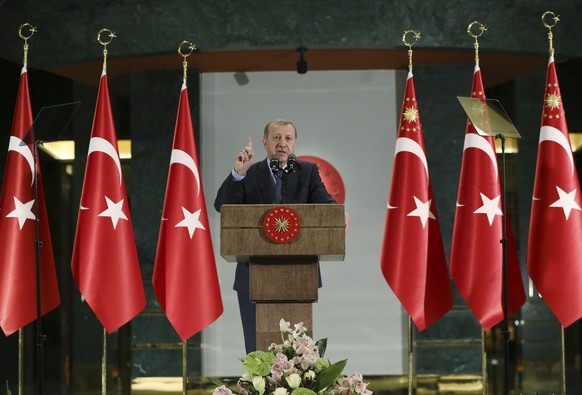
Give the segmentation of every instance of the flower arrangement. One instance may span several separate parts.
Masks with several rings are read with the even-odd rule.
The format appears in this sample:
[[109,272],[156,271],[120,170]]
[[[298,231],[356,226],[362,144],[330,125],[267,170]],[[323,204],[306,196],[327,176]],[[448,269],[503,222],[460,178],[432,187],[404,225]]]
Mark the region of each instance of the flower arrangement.
[[[363,382],[362,374],[343,375],[342,372],[348,360],[343,360],[332,364],[329,360],[323,358],[327,344],[327,339],[323,339],[316,342],[307,335],[307,330],[302,322],[293,326],[282,319],[279,324],[282,338],[282,344],[271,343],[267,351],[255,351],[248,354],[242,361],[242,365],[245,370],[244,375],[237,380],[238,395],[367,395],[372,395],[372,391],[367,389],[368,384]],[[213,395],[232,395],[233,391],[220,381],[214,381],[219,386],[214,390]]]

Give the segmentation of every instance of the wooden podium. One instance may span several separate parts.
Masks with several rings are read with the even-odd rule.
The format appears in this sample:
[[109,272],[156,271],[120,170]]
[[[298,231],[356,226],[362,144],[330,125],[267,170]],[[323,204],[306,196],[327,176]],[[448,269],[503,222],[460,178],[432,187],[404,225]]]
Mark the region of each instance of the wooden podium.
[[280,320],[284,319],[292,324],[302,322],[311,333],[313,329],[312,305],[318,298],[318,261],[343,261],[345,254],[345,214],[343,205],[331,204],[294,204],[284,205],[296,211],[300,220],[300,230],[297,236],[291,243],[279,244],[272,241],[267,237],[263,228],[263,222],[266,212],[281,205],[270,205],[222,205],[221,210],[221,256],[229,262],[250,261],[250,300],[256,304],[256,344],[258,350],[266,350],[270,344],[282,342],[279,327]]

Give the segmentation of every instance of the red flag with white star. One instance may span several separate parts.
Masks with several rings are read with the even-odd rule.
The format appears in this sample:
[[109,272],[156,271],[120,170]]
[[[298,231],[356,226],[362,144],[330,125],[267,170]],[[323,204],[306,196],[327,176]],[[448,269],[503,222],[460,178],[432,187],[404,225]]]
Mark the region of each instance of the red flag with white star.
[[[36,225],[34,183],[34,160],[32,147],[22,142],[33,123],[29,94],[27,70],[23,67],[20,78],[17,99],[9,145],[0,206],[0,326],[7,337],[37,318],[36,247]],[[40,251],[41,316],[60,305],[60,299],[49,227],[45,204],[41,173],[37,155],[36,166],[36,180],[38,188],[38,216]]]
[[128,203],[118,150],[116,133],[110,105],[107,76],[104,69],[100,83],[88,152],[72,259],[72,273],[81,293],[108,333],[111,333],[132,319],[144,308],[146,303]]
[[531,279],[539,292],[562,325],[566,327],[578,320],[582,315],[582,218],[580,184],[572,153],[567,124],[553,57],[549,61],[540,134],[530,222],[527,256],[527,265]]
[[187,89],[184,83],[181,92],[169,169],[165,200],[160,228],[153,280],[154,291],[162,308],[181,339],[185,341],[215,321],[223,313],[223,308],[204,196],[200,175]]
[[409,72],[396,145],[393,171],[388,203],[381,259],[381,266],[384,277],[395,294],[416,325],[420,332],[436,321],[449,311],[453,303],[452,293],[433,192],[430,181],[424,141],[414,87],[412,72]]
[[[500,242],[503,237],[503,218],[500,174],[495,150],[494,137],[478,135],[472,123],[468,120],[466,130],[451,249],[450,268],[453,279],[460,293],[479,321],[485,331],[503,320],[503,246]],[[505,220],[507,225],[508,315],[514,312],[526,301],[516,248],[509,218],[506,212]],[[476,64],[473,79],[472,97],[486,99],[480,69]]]

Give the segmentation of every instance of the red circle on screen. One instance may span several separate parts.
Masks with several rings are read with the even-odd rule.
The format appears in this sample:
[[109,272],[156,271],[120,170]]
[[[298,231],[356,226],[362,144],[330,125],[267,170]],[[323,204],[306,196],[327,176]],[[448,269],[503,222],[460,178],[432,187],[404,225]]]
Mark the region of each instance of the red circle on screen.
[[338,171],[328,162],[318,157],[312,156],[303,156],[297,156],[297,160],[302,160],[314,163],[318,166],[320,176],[329,194],[340,204],[344,204],[345,200],[345,190],[343,181]]

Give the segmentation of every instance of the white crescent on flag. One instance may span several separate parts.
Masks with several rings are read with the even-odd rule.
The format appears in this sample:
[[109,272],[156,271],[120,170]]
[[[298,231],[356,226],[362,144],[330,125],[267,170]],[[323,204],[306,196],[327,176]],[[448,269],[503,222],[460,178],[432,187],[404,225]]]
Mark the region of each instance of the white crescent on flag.
[[117,151],[113,145],[107,140],[99,137],[93,137],[90,141],[88,153],[87,157],[88,156],[95,152],[102,152],[111,157],[115,163],[118,170],[119,176],[119,183],[121,186],[122,180],[122,172],[120,160]]
[[465,136],[463,151],[469,148],[476,148],[482,150],[489,158],[495,170],[496,181],[497,180],[498,174],[498,167],[496,155],[495,150],[486,138],[477,134],[471,133],[467,133]]
[[199,197],[200,189],[200,181],[199,172],[197,168],[196,164],[193,159],[189,154],[184,151],[176,149],[173,149],[171,155],[170,161],[170,165],[178,163],[183,165],[187,167],[193,174],[196,180],[197,186],[197,194]]
[[542,126],[540,132],[540,137],[539,144],[545,141],[552,141],[556,143],[562,147],[566,153],[571,165],[571,174],[574,175],[574,163],[570,144],[566,136],[561,131],[556,128],[549,126]]
[[422,147],[415,141],[409,138],[403,137],[397,139],[395,148],[395,152],[394,156],[401,152],[409,152],[415,155],[420,159],[424,166],[426,173],[427,179],[428,181],[429,176],[427,160],[426,155]]
[[31,182],[31,187],[34,183],[34,160],[32,152],[26,143],[25,145],[22,140],[15,136],[11,136],[9,142],[9,146],[8,151],[14,151],[18,153],[23,156],[28,163],[30,167],[32,179]]

